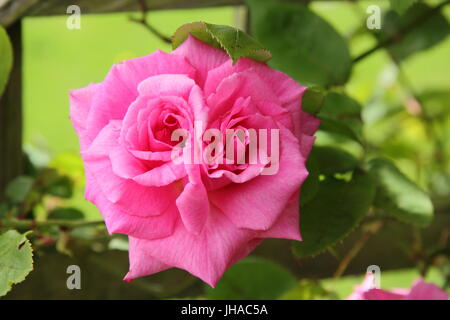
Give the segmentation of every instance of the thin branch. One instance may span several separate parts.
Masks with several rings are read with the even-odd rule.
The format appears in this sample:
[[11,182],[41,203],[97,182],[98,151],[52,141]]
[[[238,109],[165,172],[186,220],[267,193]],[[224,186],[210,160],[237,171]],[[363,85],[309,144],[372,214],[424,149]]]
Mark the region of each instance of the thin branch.
[[129,20],[140,24],[144,26],[145,28],[162,41],[166,43],[171,44],[172,42],[171,38],[163,34],[158,30],[154,27],[148,23],[146,18],[149,11],[149,10],[146,4],[145,0],[138,0],[139,5],[141,8],[141,17],[139,18],[130,17]]
[[358,62],[380,49],[388,46],[397,42],[399,38],[401,38],[435,15],[446,5],[450,4],[450,0],[446,0],[435,7],[429,10],[418,17],[409,23],[402,27],[394,34],[392,36],[381,41],[376,45],[370,49],[353,59],[353,63]]
[[383,225],[382,221],[373,221],[365,226],[366,230],[360,239],[358,239],[354,245],[341,261],[334,275],[335,279],[340,277],[344,273],[348,266],[355,256],[359,253],[371,236],[375,234],[380,230]]
[[55,226],[72,229],[75,228],[83,227],[100,225],[105,224],[103,220],[90,221],[64,220],[48,220],[44,221],[26,220],[0,220],[0,228],[11,228],[30,229],[43,228],[48,227]]

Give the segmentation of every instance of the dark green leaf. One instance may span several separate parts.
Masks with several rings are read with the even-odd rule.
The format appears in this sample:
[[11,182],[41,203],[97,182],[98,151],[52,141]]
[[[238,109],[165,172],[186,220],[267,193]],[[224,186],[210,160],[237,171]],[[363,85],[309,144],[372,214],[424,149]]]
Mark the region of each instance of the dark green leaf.
[[428,6],[419,2],[409,8],[405,14],[400,17],[395,11],[389,11],[385,16],[382,30],[378,35],[381,41],[388,39],[395,39],[394,43],[387,48],[396,60],[402,60],[417,52],[425,50],[434,46],[446,38],[450,32],[450,25],[444,16],[438,12],[430,13],[432,9]]
[[4,90],[7,83],[12,66],[13,62],[13,53],[12,46],[10,42],[9,38],[4,28],[0,25],[0,98],[2,95]]
[[37,179],[39,182],[38,187],[40,192],[63,198],[71,198],[73,191],[73,181],[67,176],[60,175],[57,170],[53,169],[45,169],[40,171]]
[[317,161],[318,166],[320,174],[328,175],[332,175],[338,173],[343,173],[351,171],[355,169],[358,164],[358,160],[351,154],[341,149],[332,147],[324,146],[317,146],[313,148],[312,153]]
[[302,207],[307,203],[314,198],[319,189],[319,171],[317,161],[313,153],[310,154],[306,163],[306,167],[309,173],[307,178],[302,185],[301,189],[300,204]]
[[322,108],[318,115],[322,120],[320,130],[327,131],[342,135],[357,141],[361,142],[362,132],[361,107],[357,101],[344,94],[335,92],[330,92],[325,97]]
[[375,205],[395,217],[403,221],[420,226],[426,226],[432,221],[433,215],[433,205],[428,195],[423,191],[413,182],[404,175],[393,163],[386,159],[377,158],[371,160],[368,164],[372,175],[379,185],[375,201]]
[[192,22],[184,25],[177,29],[173,36],[172,41],[173,50],[180,45],[186,40],[189,34],[193,35],[200,40],[213,46],[224,50],[230,57],[234,63],[242,57],[247,57],[253,60],[265,62],[271,58],[271,53],[254,39],[242,31],[236,28],[228,26],[211,24],[203,22]]
[[32,189],[34,182],[34,178],[27,176],[18,176],[13,180],[9,183],[6,189],[6,195],[8,199],[14,203],[19,203],[25,200],[26,197]]
[[247,0],[250,10],[251,29],[256,38],[272,52],[273,57],[269,64],[273,67],[287,73],[304,85],[314,85],[327,86],[344,84],[348,79],[351,69],[351,57],[346,42],[330,24],[310,10],[304,4],[282,2],[271,0]]
[[269,261],[259,258],[251,257],[240,261],[233,266],[226,272],[215,288],[207,288],[206,294],[209,299],[275,299],[279,297],[285,292],[293,288],[296,282],[294,276],[280,266]]
[[52,219],[73,220],[77,220],[84,219],[84,215],[80,210],[73,208],[58,208],[49,212],[48,217],[48,219]]
[[418,1],[416,0],[389,0],[390,2],[391,9],[395,11],[400,14],[403,14],[410,6],[416,2]]
[[371,206],[375,193],[375,185],[369,175],[358,169],[354,172],[352,180],[348,182],[329,177],[321,181],[319,190],[315,198],[305,205],[301,210],[301,231],[303,242],[295,242],[293,249],[295,255],[300,258],[316,255],[325,249],[333,245],[338,241],[342,239],[355,228],[361,219]]
[[10,230],[0,235],[0,296],[4,296],[11,288],[13,284],[16,284],[24,280],[26,276],[30,273],[33,268],[32,249],[30,242],[27,239],[25,234],[21,234],[14,230]]

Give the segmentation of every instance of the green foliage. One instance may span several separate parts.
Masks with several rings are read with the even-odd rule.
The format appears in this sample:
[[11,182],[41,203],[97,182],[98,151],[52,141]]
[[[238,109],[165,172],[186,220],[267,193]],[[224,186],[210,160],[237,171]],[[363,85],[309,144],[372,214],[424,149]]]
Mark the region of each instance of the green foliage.
[[301,207],[314,198],[317,193],[319,189],[319,168],[317,164],[317,160],[314,155],[312,151],[306,163],[306,167],[309,173],[307,178],[302,185],[301,189],[300,202]]
[[294,288],[284,294],[279,300],[314,300],[333,299],[337,299],[336,294],[325,289],[320,282],[311,280],[304,279],[298,282]]
[[312,153],[317,161],[320,173],[326,175],[332,175],[338,173],[345,173],[354,170],[358,164],[358,160],[354,156],[348,152],[341,149],[335,147],[323,146],[318,146],[314,148]]
[[317,116],[321,119],[321,125],[319,130],[330,132],[356,141],[361,142],[362,132],[361,107],[359,103],[345,94],[336,92],[329,92],[325,97],[320,111]]
[[206,293],[208,298],[213,299],[236,299],[240,300],[247,299],[277,299],[285,292],[294,287],[296,281],[294,277],[285,269],[274,263],[260,258],[251,257],[238,262],[227,271],[215,288],[207,288]]
[[322,88],[318,87],[311,87],[307,89],[302,98],[302,110],[314,115],[318,113],[320,110],[323,104],[325,97],[325,92]]
[[402,14],[412,5],[416,2],[418,1],[416,0],[389,0],[390,2],[391,9],[395,11],[400,14]]
[[21,234],[14,230],[10,230],[0,235],[0,296],[3,296],[11,289],[12,285],[22,282],[31,271],[33,269],[32,248],[30,243],[26,237],[26,234]]
[[26,196],[28,195],[32,188],[35,180],[31,177],[27,176],[18,176],[8,184],[6,191],[6,196],[14,203],[19,203],[25,200]]
[[0,98],[2,95],[4,90],[7,83],[12,66],[13,62],[13,50],[8,36],[4,28],[0,25]]
[[203,22],[192,22],[184,25],[177,29],[172,38],[172,45],[174,49],[184,42],[190,34],[203,41],[217,48],[222,49],[227,53],[234,63],[242,57],[247,57],[254,60],[265,62],[271,58],[271,53],[254,39],[245,33],[238,29],[233,27],[221,25],[216,25]]
[[445,120],[445,118],[450,116],[450,91],[440,90],[429,91],[425,92],[420,95],[420,99],[423,103],[424,113],[425,111],[426,116],[434,120],[439,121]]
[[433,11],[430,7],[422,3],[418,2],[409,8],[404,15],[400,16],[394,11],[389,11],[385,16],[382,30],[378,35],[381,42],[387,39],[395,39],[392,44],[387,47],[389,51],[395,59],[399,61],[408,57],[417,52],[431,48],[446,38],[450,32],[450,26],[446,18],[440,13],[429,14]]
[[428,195],[423,191],[413,182],[409,179],[391,162],[385,159],[378,158],[370,160],[368,164],[373,177],[378,183],[378,187],[375,201],[375,205],[395,217],[403,221],[419,226],[426,226],[432,221],[433,215],[433,205]]
[[320,182],[320,188],[314,199],[301,208],[301,232],[303,241],[294,243],[293,251],[296,256],[301,258],[315,255],[342,239],[355,228],[365,213],[369,210],[375,195],[375,186],[370,176],[366,173],[360,170],[355,170],[351,181],[348,182],[330,177]]
[[39,183],[38,188],[40,188],[43,193],[49,194],[57,197],[64,198],[70,198],[73,193],[73,181],[67,176],[59,174],[58,170],[47,168],[39,172],[37,178]]
[[247,0],[250,10],[251,29],[256,38],[272,52],[273,57],[269,64],[273,67],[287,73],[304,85],[314,85],[327,86],[344,84],[348,79],[351,69],[351,57],[346,42],[330,24],[302,4],[290,3],[282,3],[272,0]]
[[53,210],[51,210],[48,214],[48,218],[49,220],[53,219],[58,220],[79,220],[84,218],[84,214],[79,210],[74,208],[57,208]]

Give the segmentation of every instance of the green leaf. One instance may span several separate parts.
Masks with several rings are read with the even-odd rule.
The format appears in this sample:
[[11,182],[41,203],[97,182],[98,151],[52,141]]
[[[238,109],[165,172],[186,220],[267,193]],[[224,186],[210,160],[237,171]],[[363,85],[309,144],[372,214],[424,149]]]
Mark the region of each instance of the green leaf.
[[307,8],[304,4],[288,3],[271,0],[247,0],[250,10],[251,30],[255,37],[272,52],[273,58],[269,64],[273,67],[287,73],[304,85],[317,85],[321,86],[340,85],[346,83],[350,75],[352,60],[346,42],[336,30],[326,21]]
[[371,160],[368,164],[370,172],[378,183],[379,187],[376,194],[375,205],[400,220],[419,226],[426,226],[432,221],[433,215],[433,205],[428,195],[402,173],[393,163],[386,159],[377,158]]
[[420,94],[419,99],[423,104],[422,105],[426,116],[435,120],[440,121],[445,120],[446,116],[450,115],[450,91],[442,90],[435,90],[429,91]]
[[321,300],[328,299],[337,300],[338,298],[334,293],[327,290],[322,286],[320,282],[312,280],[302,279],[304,280],[299,281],[293,289],[285,293],[279,300]]
[[73,181],[68,176],[60,175],[57,170],[48,168],[40,171],[37,180],[39,181],[39,185],[41,189],[37,191],[58,197],[65,198],[70,198],[73,193]]
[[228,26],[211,24],[203,22],[192,22],[184,25],[177,29],[172,38],[172,46],[174,50],[187,39],[189,34],[208,44],[225,51],[235,63],[242,57],[247,57],[254,60],[264,62],[271,58],[271,53],[254,39],[242,31],[236,28]]
[[48,219],[52,219],[59,220],[59,219],[66,220],[79,220],[84,219],[84,214],[79,210],[75,208],[58,208],[49,212],[48,217]]
[[295,277],[282,267],[269,261],[260,258],[250,257],[238,262],[227,271],[214,289],[207,287],[206,294],[209,299],[236,299],[240,300],[247,299],[275,299],[279,297],[285,292],[293,288],[296,282]]
[[445,39],[450,32],[450,26],[446,18],[439,11],[429,15],[431,8],[423,3],[418,2],[409,8],[405,14],[400,17],[395,11],[389,11],[385,16],[382,30],[377,34],[381,42],[388,38],[397,39],[394,43],[387,48],[395,59],[399,61],[408,57],[415,53],[428,49],[432,47]]
[[8,184],[5,192],[8,199],[14,203],[19,203],[25,200],[26,197],[32,189],[34,182],[34,178],[27,176],[19,176],[14,179]]
[[307,89],[302,98],[302,110],[314,115],[318,113],[322,107],[323,103],[325,99],[325,92],[322,88],[318,87],[311,87]]
[[13,50],[8,36],[4,28],[0,25],[0,97],[1,97],[8,81],[9,75],[12,68],[13,60]]
[[355,228],[361,219],[371,206],[375,193],[375,186],[369,174],[357,169],[354,173],[352,180],[348,182],[329,177],[321,181],[319,190],[315,198],[304,206],[301,210],[301,225],[300,225],[303,241],[294,243],[293,250],[294,254],[300,258],[311,256],[319,253],[342,239]]
[[391,9],[395,11],[400,14],[403,14],[410,6],[416,2],[418,1],[416,0],[389,0],[390,2]]
[[326,96],[318,116],[321,120],[321,125],[319,130],[330,132],[343,136],[361,143],[362,135],[361,107],[357,101],[342,93],[330,92]]
[[300,201],[300,205],[303,206],[315,197],[319,189],[319,169],[317,163],[317,161],[312,151],[306,163],[306,167],[309,173],[307,178],[302,185],[301,190]]
[[312,153],[317,160],[319,170],[320,174],[328,175],[332,175],[338,173],[343,173],[347,172],[352,171],[356,168],[358,164],[358,160],[354,156],[348,152],[338,148],[326,146],[318,146],[313,149]]
[[11,290],[12,285],[22,282],[33,268],[32,247],[25,234],[21,234],[14,230],[10,230],[0,235],[0,296],[4,296],[7,292]]

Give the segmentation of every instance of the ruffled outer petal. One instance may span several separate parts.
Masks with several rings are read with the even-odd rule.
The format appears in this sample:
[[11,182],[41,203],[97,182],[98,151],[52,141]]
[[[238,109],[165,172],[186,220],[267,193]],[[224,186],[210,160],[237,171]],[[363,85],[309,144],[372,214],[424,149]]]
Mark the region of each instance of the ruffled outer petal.
[[[163,214],[169,206],[173,204],[179,193],[179,189],[174,183],[163,187],[146,187],[139,184],[132,180],[122,178],[114,173],[109,156],[109,151],[116,147],[120,131],[120,122],[115,121],[108,124],[101,132],[89,148],[83,154],[83,158],[85,165],[85,171],[93,178],[87,181],[86,189],[88,194],[94,194],[100,191],[104,194],[108,201],[112,203],[121,211],[126,213],[130,216],[138,216],[145,217]],[[95,185],[91,184],[93,180],[97,181]]]
[[90,109],[83,122],[85,123],[85,130],[80,138],[86,146],[92,142],[104,126],[108,124],[110,120],[119,120],[123,119],[130,105],[136,98],[138,94],[138,84],[149,77],[162,74],[180,74],[189,75],[190,78],[195,78],[196,71],[182,56],[165,53],[161,51],[157,51],[149,55],[125,61],[112,67],[102,83],[96,88],[95,93],[90,101],[90,108],[84,107],[82,109]]
[[[164,264],[183,269],[198,277],[213,287],[226,269],[233,263],[247,254],[260,242],[253,237],[256,235],[253,231],[238,228],[215,207],[211,207],[211,212],[205,227],[200,235],[195,235],[186,230],[182,222],[178,220],[174,233],[169,237],[152,240],[146,240],[130,237],[130,266],[147,263],[138,255],[133,252],[145,252],[154,259]],[[151,264],[154,260],[149,260]]]
[[81,152],[88,147],[90,141],[87,136],[86,131],[86,120],[89,114],[94,96],[101,84],[95,83],[90,83],[87,87],[70,91],[70,119],[74,128],[77,133],[79,138]]
[[155,216],[143,216],[131,215],[123,211],[120,207],[108,200],[101,190],[96,180],[91,173],[88,169],[86,172],[86,181],[89,186],[86,190],[86,199],[96,205],[104,217],[106,226],[110,234],[115,233],[127,234],[146,239],[152,239],[170,236],[174,229],[175,223],[178,218],[178,210],[173,205],[165,210],[162,214]]

